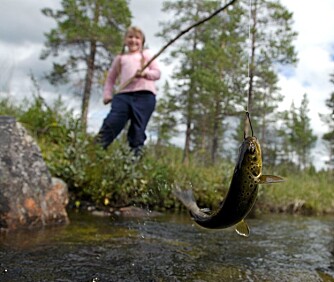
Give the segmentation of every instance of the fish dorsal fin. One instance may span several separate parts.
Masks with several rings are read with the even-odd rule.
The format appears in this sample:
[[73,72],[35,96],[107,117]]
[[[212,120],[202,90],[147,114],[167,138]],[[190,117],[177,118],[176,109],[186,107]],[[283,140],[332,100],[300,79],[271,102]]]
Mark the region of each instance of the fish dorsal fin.
[[245,237],[248,237],[250,233],[250,230],[248,224],[243,220],[241,220],[235,227],[235,231],[236,231],[238,235]]
[[259,184],[267,184],[283,182],[285,181],[284,179],[278,176],[270,175],[261,175],[259,179]]

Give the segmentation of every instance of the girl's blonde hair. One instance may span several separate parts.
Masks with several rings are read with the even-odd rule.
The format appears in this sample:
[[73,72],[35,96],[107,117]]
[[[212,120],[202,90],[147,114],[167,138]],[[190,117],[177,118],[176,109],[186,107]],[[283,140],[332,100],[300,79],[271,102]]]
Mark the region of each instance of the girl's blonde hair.
[[[135,26],[130,26],[132,27],[129,27],[125,33],[124,37],[124,41],[126,37],[127,37],[129,33],[133,33],[137,35],[140,35],[142,39],[142,48],[144,47],[145,41],[145,36],[143,32],[140,28]],[[126,52],[125,51],[125,44],[124,44],[122,49],[122,53]]]

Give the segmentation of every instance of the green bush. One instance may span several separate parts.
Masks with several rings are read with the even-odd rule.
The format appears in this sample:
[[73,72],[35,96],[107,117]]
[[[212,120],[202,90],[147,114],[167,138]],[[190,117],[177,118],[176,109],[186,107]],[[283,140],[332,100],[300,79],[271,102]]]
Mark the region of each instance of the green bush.
[[0,99],[0,115],[7,116],[12,116],[16,117],[20,116],[21,112],[21,111],[20,107],[16,107],[12,101],[8,98],[7,97],[5,98]]

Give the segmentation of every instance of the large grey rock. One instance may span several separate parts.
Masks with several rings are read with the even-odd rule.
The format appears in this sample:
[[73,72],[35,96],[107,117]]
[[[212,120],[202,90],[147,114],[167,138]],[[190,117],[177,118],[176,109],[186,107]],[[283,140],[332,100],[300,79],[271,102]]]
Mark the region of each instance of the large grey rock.
[[40,149],[31,136],[27,134],[26,130],[12,117],[0,116],[0,230],[11,230],[23,227],[33,227],[65,223],[69,222],[65,207],[68,202],[68,196],[67,187],[65,183],[59,179],[53,179],[50,174],[41,154]]

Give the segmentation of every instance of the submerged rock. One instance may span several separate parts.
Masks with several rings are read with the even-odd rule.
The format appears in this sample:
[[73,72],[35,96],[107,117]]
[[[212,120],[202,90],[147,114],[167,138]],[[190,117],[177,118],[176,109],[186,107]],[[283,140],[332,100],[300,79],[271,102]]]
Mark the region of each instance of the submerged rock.
[[[160,216],[161,214],[161,213],[154,211],[149,210],[137,207],[131,206],[127,207],[123,207],[118,210],[118,215],[120,216],[127,217],[151,217]],[[117,212],[115,212],[116,213],[117,215]]]
[[66,185],[61,179],[52,178],[44,161],[38,146],[31,136],[27,134],[26,130],[12,117],[0,116],[0,230],[11,230],[23,227],[34,227],[65,223],[69,221],[65,208],[68,202],[68,194]]

